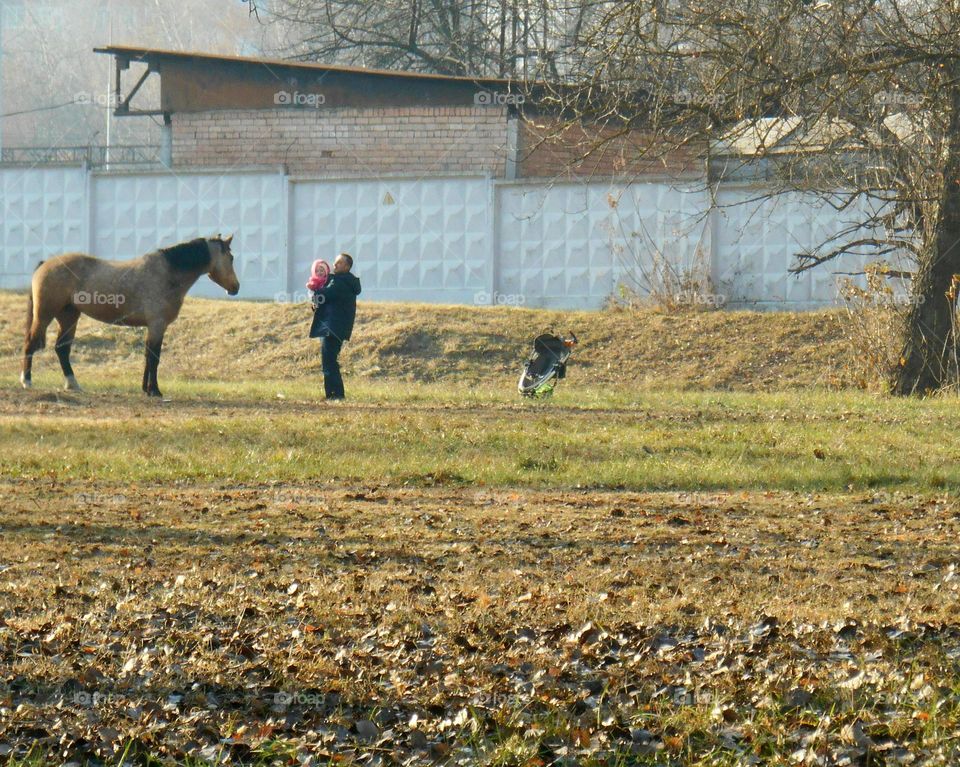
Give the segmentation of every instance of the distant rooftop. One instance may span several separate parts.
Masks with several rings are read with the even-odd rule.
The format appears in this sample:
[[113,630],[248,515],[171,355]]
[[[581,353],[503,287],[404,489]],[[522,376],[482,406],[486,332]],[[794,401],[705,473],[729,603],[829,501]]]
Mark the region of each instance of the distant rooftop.
[[[301,101],[310,106],[369,108],[388,107],[499,107],[515,114],[521,104],[533,111],[546,87],[543,82],[373,69],[267,58],[259,58],[111,45],[93,50],[115,57],[116,68],[117,115],[155,115],[237,109],[275,109],[302,106]],[[143,104],[144,98],[137,99],[138,109],[130,103],[144,81],[154,72],[161,78],[160,104]],[[139,63],[147,65],[146,70],[125,97],[121,86],[122,72]]]
[[198,63],[209,62],[218,62],[257,65],[269,68],[299,69],[314,72],[324,72],[431,81],[474,83],[505,85],[516,84],[522,81],[500,78],[450,75],[334,65],[284,59],[236,56],[229,55],[124,46],[110,45],[105,47],[95,48],[95,52],[113,55],[131,62],[144,62],[168,60],[190,61]]

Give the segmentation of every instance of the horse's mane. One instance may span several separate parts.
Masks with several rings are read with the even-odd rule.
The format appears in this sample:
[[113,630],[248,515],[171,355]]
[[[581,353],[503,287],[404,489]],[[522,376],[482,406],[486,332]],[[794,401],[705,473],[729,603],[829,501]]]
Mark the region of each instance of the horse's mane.
[[209,268],[211,259],[207,240],[203,238],[198,238],[187,242],[178,244],[167,248],[163,248],[158,251],[165,258],[172,269],[180,271],[203,271]]

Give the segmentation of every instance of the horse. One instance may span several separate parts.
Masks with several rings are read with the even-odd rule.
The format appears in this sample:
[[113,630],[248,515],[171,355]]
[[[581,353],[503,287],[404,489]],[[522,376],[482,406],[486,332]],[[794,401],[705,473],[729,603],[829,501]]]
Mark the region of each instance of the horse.
[[21,383],[24,388],[31,388],[32,358],[35,352],[44,347],[47,328],[54,318],[60,326],[55,348],[68,390],[82,391],[70,365],[70,351],[80,316],[84,314],[106,323],[147,328],[145,364],[142,387],[147,396],[162,397],[156,378],[165,329],[177,318],[188,289],[205,273],[231,296],[238,294],[239,285],[230,248],[233,235],[224,239],[218,234],[212,238],[200,238],[150,252],[134,260],[121,262],[104,260],[82,253],[68,253],[39,264],[33,275],[28,304]]

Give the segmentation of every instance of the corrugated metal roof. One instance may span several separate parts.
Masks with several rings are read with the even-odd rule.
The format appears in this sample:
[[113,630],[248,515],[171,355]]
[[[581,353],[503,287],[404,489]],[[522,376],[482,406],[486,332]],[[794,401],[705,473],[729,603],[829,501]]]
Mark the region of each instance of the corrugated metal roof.
[[[712,145],[714,153],[753,157],[780,154],[815,153],[824,151],[828,148],[842,146],[848,149],[863,148],[863,141],[857,137],[857,131],[851,123],[838,118],[822,116],[810,120],[796,115],[743,120],[731,128]],[[866,138],[875,138],[871,131]]]

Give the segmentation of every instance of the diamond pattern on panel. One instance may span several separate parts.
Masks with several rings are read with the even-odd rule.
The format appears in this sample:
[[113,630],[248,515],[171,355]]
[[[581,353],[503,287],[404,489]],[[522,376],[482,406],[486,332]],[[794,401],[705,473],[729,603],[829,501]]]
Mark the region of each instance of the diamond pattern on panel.
[[650,292],[676,289],[678,281],[703,284],[711,273],[709,229],[702,213],[708,203],[705,192],[694,188],[673,187],[663,184],[634,184],[629,187],[612,189],[607,193],[606,203],[611,209],[609,232],[615,255],[615,283],[622,282],[642,295]]
[[601,306],[622,280],[644,291],[653,267],[654,253],[667,255],[679,268],[695,262],[696,247],[709,247],[709,242],[703,243],[705,223],[694,220],[703,196],[657,184],[636,184],[623,189],[606,184],[573,184],[545,187],[533,185],[503,185],[498,190],[501,273],[497,289],[504,294],[520,293],[527,306],[546,305],[594,308]]
[[[197,236],[234,233],[242,297],[271,297],[288,290],[302,293],[311,260],[347,250],[355,255],[366,298],[470,303],[493,284],[491,254],[497,252],[497,291],[519,297],[529,306],[599,307],[622,281],[643,292],[653,285],[663,262],[680,274],[710,268],[715,290],[740,304],[787,302],[797,306],[830,304],[837,299],[837,268],[821,267],[797,277],[788,274],[797,254],[836,236],[862,236],[855,225],[879,204],[862,198],[841,211],[823,201],[796,193],[757,200],[763,189],[729,185],[718,191],[717,208],[704,217],[711,203],[704,190],[675,188],[661,183],[609,184],[494,184],[495,211],[490,210],[491,182],[484,179],[397,179],[297,182],[270,173],[94,175],[91,182],[82,168],[0,169],[0,287],[25,287],[37,262],[61,252],[86,249],[88,223],[92,223],[92,252],[106,258],[131,259],[151,250]],[[837,262],[839,270],[857,272],[871,258],[867,254]],[[203,278],[193,292],[222,297],[223,290]],[[891,259],[896,269],[910,269],[912,265]]]
[[[818,267],[794,277],[788,269],[796,263],[796,253],[813,250],[832,237],[839,237],[829,249],[867,232],[856,230],[870,208],[869,200],[861,199],[844,211],[839,211],[825,201],[799,193],[791,193],[758,200],[759,192],[756,188],[727,188],[720,191],[717,198],[719,208],[716,213],[717,254],[715,272],[720,291],[727,293],[732,303],[794,302],[799,305],[829,304],[837,301],[837,269],[830,266]],[[866,256],[845,256],[838,264],[843,271],[858,271],[871,259]]]
[[[284,177],[276,174],[237,174],[225,176],[202,174],[165,175],[154,174],[139,176],[94,176],[94,253],[104,258],[123,260],[134,258],[152,250],[196,237],[234,234],[232,250],[236,258],[235,267],[241,282],[240,298],[272,298],[286,289],[286,223],[284,211]],[[191,291],[191,295],[223,297],[223,289],[202,277]]]
[[488,204],[489,185],[485,179],[401,179],[294,182],[292,195],[293,217],[293,269],[297,279],[308,274],[312,260],[319,257],[331,260],[340,251],[350,252],[356,260],[355,270],[363,284],[363,297],[375,300],[410,300],[459,303],[471,302],[473,295],[488,288],[490,278],[489,233],[492,226]]
[[29,286],[33,270],[40,261],[65,252],[85,250],[86,212],[85,172],[78,168],[8,168],[0,171],[0,286],[8,288]]

